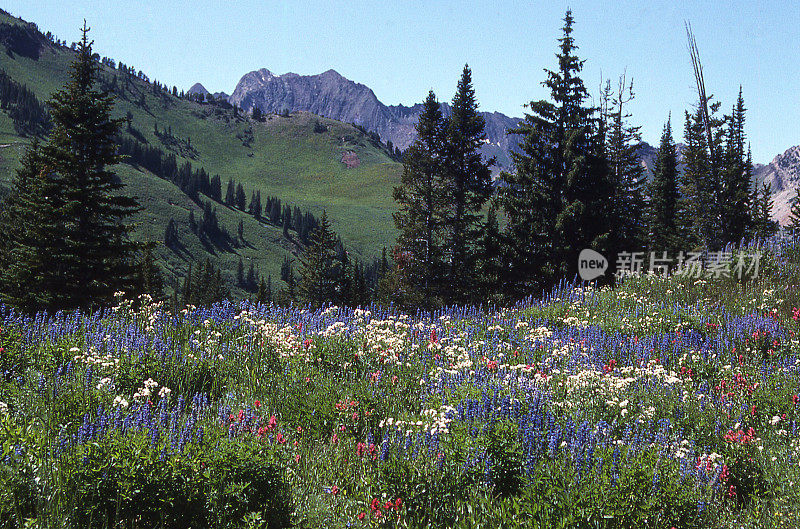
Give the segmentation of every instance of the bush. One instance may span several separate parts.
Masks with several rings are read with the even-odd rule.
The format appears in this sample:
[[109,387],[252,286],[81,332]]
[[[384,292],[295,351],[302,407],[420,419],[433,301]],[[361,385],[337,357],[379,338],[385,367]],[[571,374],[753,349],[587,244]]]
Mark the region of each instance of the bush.
[[237,527],[246,515],[256,513],[270,529],[290,526],[290,491],[282,476],[282,468],[268,446],[218,439],[218,446],[193,447],[182,454],[166,457],[159,446],[152,446],[146,434],[140,433],[133,436],[117,436],[107,441],[83,446],[70,458],[66,467],[67,476],[61,499],[69,526],[85,528],[124,527],[202,528],[207,527]]

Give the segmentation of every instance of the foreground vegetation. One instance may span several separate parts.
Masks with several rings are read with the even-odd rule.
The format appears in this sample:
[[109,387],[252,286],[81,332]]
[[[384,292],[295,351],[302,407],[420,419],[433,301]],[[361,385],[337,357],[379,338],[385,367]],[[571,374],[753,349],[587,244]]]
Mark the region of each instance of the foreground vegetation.
[[561,289],[548,298],[496,312],[456,309],[412,317],[377,308],[308,310],[226,303],[169,314],[155,304],[122,302],[104,313],[25,316],[2,308],[0,411],[0,523],[5,527],[278,527],[293,524],[303,527],[793,527],[798,525],[798,371],[800,314],[800,248],[774,244],[762,260],[759,278],[743,283],[727,277],[633,277],[614,289]]

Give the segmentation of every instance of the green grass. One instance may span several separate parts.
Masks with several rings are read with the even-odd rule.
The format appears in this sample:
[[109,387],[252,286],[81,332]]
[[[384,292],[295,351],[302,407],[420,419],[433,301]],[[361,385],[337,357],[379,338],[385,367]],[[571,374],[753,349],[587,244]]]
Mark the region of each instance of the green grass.
[[[224,192],[229,178],[242,183],[248,198],[257,189],[263,197],[274,196],[319,216],[326,210],[333,226],[354,258],[367,262],[378,257],[382,249],[393,245],[397,234],[391,217],[396,208],[391,196],[393,187],[399,183],[402,166],[389,158],[381,145],[377,145],[354,126],[306,113],[294,113],[287,117],[271,115],[263,122],[254,122],[229,110],[152,93],[150,84],[134,78],[130,90],[116,100],[114,115],[124,116],[130,111],[133,126],[141,132],[149,144],[171,152],[154,133],[154,125],[191,144],[194,150],[193,158],[184,158],[175,150],[180,165],[185,161],[221,177]],[[240,257],[246,262],[253,259],[264,275],[271,274],[277,279],[280,264],[288,253],[297,253],[299,247],[281,236],[279,227],[265,227],[248,215],[217,204],[220,225],[234,236],[240,218],[244,222],[247,247],[208,251],[188,229],[188,207],[196,207],[195,218],[202,218],[201,211],[175,186],[152,175],[128,166],[121,166],[118,171],[131,194],[138,196],[144,211],[137,216],[136,238],[162,241],[168,219],[174,216],[187,250],[177,255],[161,246],[158,252],[170,285],[187,268],[189,262],[209,258],[229,277],[233,277]],[[43,48],[38,60],[0,53],[0,66],[15,80],[28,86],[40,100],[46,101],[67,82],[74,54],[72,50],[48,45]],[[0,188],[7,189],[29,138],[18,137],[8,116],[0,110],[0,144],[14,144],[0,150]],[[360,159],[359,167],[348,169],[340,160],[345,151],[354,151]],[[122,77],[119,71],[102,66],[103,75]],[[319,133],[314,131],[316,121],[325,124],[327,131]],[[15,23],[19,21],[0,13],[0,22]],[[240,139],[246,134],[252,134],[252,141],[248,146]]]

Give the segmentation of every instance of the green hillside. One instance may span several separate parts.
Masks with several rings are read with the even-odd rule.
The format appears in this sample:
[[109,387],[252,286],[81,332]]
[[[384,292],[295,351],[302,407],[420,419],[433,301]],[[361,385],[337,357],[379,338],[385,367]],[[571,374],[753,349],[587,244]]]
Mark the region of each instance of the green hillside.
[[[392,218],[394,206],[390,191],[398,181],[403,167],[389,157],[384,146],[357,127],[306,113],[294,113],[287,116],[269,115],[257,122],[223,105],[193,102],[154,87],[154,83],[105,63],[101,68],[102,83],[116,95],[115,115],[130,117],[131,126],[125,135],[177,157],[178,166],[186,162],[222,179],[223,195],[229,178],[243,184],[248,202],[252,192],[258,190],[262,197],[271,196],[320,217],[324,209],[351,255],[362,261],[372,261],[384,247],[392,244],[396,236]],[[252,259],[264,278],[270,274],[277,282],[281,263],[289,253],[297,254],[301,246],[293,231],[285,238],[280,227],[261,221],[246,213],[215,202],[220,225],[235,240],[239,221],[244,223],[244,243],[226,244],[219,247],[202,243],[189,227],[189,209],[200,220],[203,210],[176,185],[137,167],[122,163],[116,170],[127,186],[128,193],[138,197],[144,210],[137,215],[135,237],[158,242],[158,254],[170,285],[186,271],[189,262],[210,258],[232,280],[241,257],[247,268]],[[75,52],[52,42],[36,31],[39,47],[38,58],[15,52],[13,39],[0,39],[0,68],[13,80],[27,87],[43,102],[66,82]],[[0,109],[0,188],[7,188],[20,157],[31,138],[18,135],[7,112]],[[171,216],[175,220],[181,240],[181,249],[172,251],[163,244],[164,230]],[[31,26],[0,11],[0,25]],[[358,165],[348,168],[341,160],[345,153],[354,153]],[[238,297],[246,293],[234,290]],[[201,195],[201,203],[209,199]]]

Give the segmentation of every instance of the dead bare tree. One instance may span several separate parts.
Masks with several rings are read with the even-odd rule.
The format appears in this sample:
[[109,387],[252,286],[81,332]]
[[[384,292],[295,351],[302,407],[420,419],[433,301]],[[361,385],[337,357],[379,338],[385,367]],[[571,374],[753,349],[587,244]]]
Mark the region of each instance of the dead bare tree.
[[715,147],[708,105],[708,99],[706,92],[704,81],[703,70],[699,55],[699,51],[689,22],[685,22],[689,50],[693,68],[696,85],[698,93],[701,117],[706,134],[711,164],[712,176],[716,177],[716,159]]

